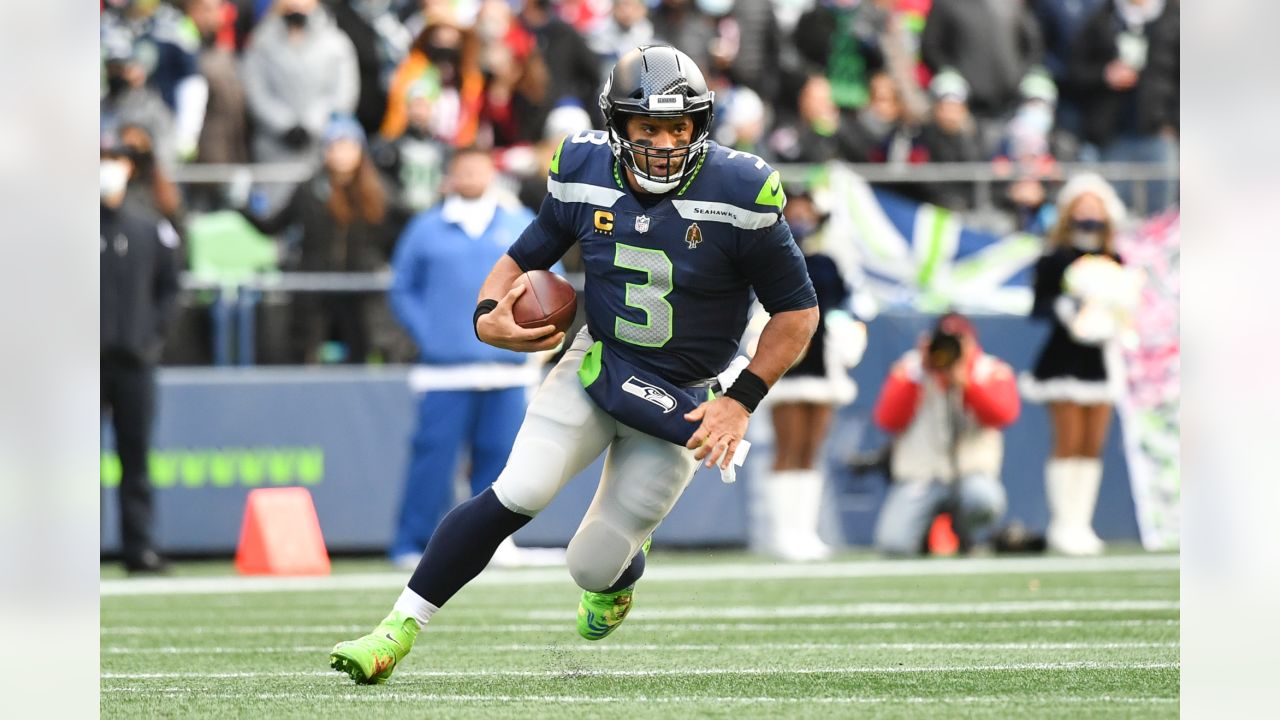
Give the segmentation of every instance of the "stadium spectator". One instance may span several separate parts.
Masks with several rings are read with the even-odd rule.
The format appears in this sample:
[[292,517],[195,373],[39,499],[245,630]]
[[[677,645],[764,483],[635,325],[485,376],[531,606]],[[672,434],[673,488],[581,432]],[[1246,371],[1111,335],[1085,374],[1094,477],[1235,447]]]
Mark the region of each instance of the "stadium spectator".
[[[520,24],[512,22],[505,38],[498,38],[484,47],[484,66],[487,79],[484,110],[482,116],[492,137],[491,145],[499,147],[532,143],[539,139],[549,111],[548,100],[553,90],[548,68],[532,34]],[[576,105],[579,101],[573,97],[565,101]]]
[[851,291],[832,258],[821,251],[822,231],[827,215],[804,189],[792,189],[783,213],[804,254],[808,273],[817,294],[821,320],[804,354],[778,381],[767,396],[775,437],[772,473],[759,482],[769,518],[765,552],[788,561],[821,560],[831,555],[832,549],[818,534],[825,487],[821,454],[836,408],[852,402],[857,390],[847,371],[859,362],[866,343],[865,328],[846,312]]
[[1056,107],[1055,123],[1063,132],[1077,138],[1081,135],[1083,118],[1081,108],[1082,98],[1071,83],[1070,68],[1072,61],[1072,52],[1082,27],[1098,8],[1111,0],[1031,0],[1030,7],[1036,17],[1042,36],[1045,50],[1042,62],[1062,95]]
[[662,0],[650,11],[650,18],[653,24],[655,36],[658,42],[666,43],[688,54],[700,68],[706,68],[710,75],[713,64],[710,53],[712,43],[716,36],[716,31],[712,19],[700,9],[695,0]]
[[877,39],[870,3],[859,0],[823,0],[801,16],[791,36],[791,40],[808,66],[808,70],[824,73],[830,83],[830,93],[837,107],[844,111],[855,111],[865,106],[869,99],[869,78],[885,63]]
[[803,163],[819,163],[831,160],[865,161],[868,151],[867,138],[855,121],[843,116],[832,97],[830,82],[823,74],[811,74],[800,90],[798,105],[798,117],[780,123],[769,138],[768,145],[774,156],[785,162]]
[[780,78],[778,70],[781,63],[782,46],[786,41],[778,27],[772,0],[699,0],[699,7],[715,21],[716,34],[709,49],[715,74],[723,74],[736,86],[749,88],[761,97],[771,102],[777,95]]
[[[1095,298],[1081,277],[1089,263],[1103,259],[1103,265],[1120,263],[1113,239],[1125,208],[1111,186],[1099,176],[1088,174],[1074,177],[1060,191],[1057,203],[1060,217],[1047,237],[1047,250],[1035,267],[1033,316],[1051,322],[1052,331],[1031,372],[1021,378],[1023,396],[1030,401],[1047,404],[1053,431],[1053,450],[1045,468],[1045,490],[1050,519],[1046,538],[1051,549],[1074,555],[1099,554],[1104,547],[1091,525],[1102,476],[1102,455],[1108,435],[1113,403],[1121,391],[1118,368],[1108,356],[1115,333],[1095,333],[1082,310]],[[1107,294],[1120,291],[1120,282],[1108,282]]]
[[228,5],[222,0],[186,0],[185,5],[187,21],[199,38],[198,68],[208,85],[208,97],[197,146],[196,161],[203,163],[245,163],[249,162],[247,101],[237,59],[232,50],[218,43],[218,37],[225,26],[225,9]]
[[[252,147],[254,159],[259,162],[315,163],[321,151],[320,137],[331,117],[336,114],[348,115],[355,111],[359,90],[359,74],[355,51],[347,38],[335,25],[329,12],[315,0],[278,0],[272,13],[263,19],[254,30],[244,54],[243,77],[249,109],[255,124]],[[271,187],[273,199],[279,201],[278,193]]]
[[[534,216],[528,209],[503,207],[493,189],[496,178],[494,163],[487,151],[463,148],[451,159],[447,193],[443,203],[411,221],[398,243],[393,263],[394,280],[388,296],[396,316],[417,345],[419,367],[412,382],[421,399],[395,537],[389,552],[395,564],[413,569],[441,518],[454,506],[454,475],[460,451],[468,447],[470,488],[475,495],[491,485],[505,464],[526,409],[526,387],[539,379],[538,369],[526,355],[486,345],[477,339],[468,318],[454,309],[475,299],[491,267]],[[516,546],[507,539],[505,554],[510,555]]]
[[118,140],[109,134],[104,139],[100,163],[100,353],[102,412],[110,414],[121,471],[119,490],[122,558],[129,573],[165,573],[168,563],[156,552],[153,537],[154,522],[148,459],[155,409],[155,369],[178,288],[174,251],[179,242],[177,234],[166,221],[137,214],[124,204],[130,176],[135,174],[130,152],[119,145]]
[[602,76],[616,61],[619,56],[633,48],[654,43],[654,27],[648,16],[649,10],[645,0],[614,0],[610,14],[602,18],[586,35],[587,42],[598,58]]
[[921,39],[922,59],[934,73],[950,67],[960,73],[969,84],[969,107],[978,122],[979,138],[986,156],[993,151],[1000,128],[999,122],[1014,108],[1018,99],[1018,85],[1025,74],[1039,62],[1043,53],[1041,37],[1034,17],[1023,3],[1006,0],[934,0]]
[[925,89],[931,76],[920,59],[919,36],[927,10],[932,0],[874,0],[867,10],[870,15],[870,22],[876,33],[876,41],[882,60],[882,69],[892,80],[902,102],[904,119],[912,125],[920,125],[928,119],[929,101]]
[[982,351],[973,324],[964,316],[952,312],[940,318],[934,330],[892,367],[874,409],[875,423],[895,436],[890,463],[892,480],[875,526],[875,545],[881,552],[897,555],[917,554],[924,549],[928,530],[938,513],[950,513],[962,549],[972,547],[978,532],[997,521],[1004,513],[1007,498],[1000,477],[1003,454],[1003,428],[1013,422],[1021,411],[1013,370],[1004,362]]
[[[1179,118],[1179,80],[1180,76],[1179,5],[1177,0],[1112,0],[1098,9],[1081,30],[1071,64],[1071,81],[1083,96],[1084,115],[1082,161],[1165,163],[1176,167]],[[1176,187],[1167,180],[1145,183],[1146,212],[1153,213],[1174,204]],[[1120,183],[1116,188],[1121,198],[1131,205],[1136,198],[1131,183]]]
[[174,115],[173,150],[176,158],[184,162],[194,159],[204,117],[208,94],[208,83],[199,72],[197,57],[200,48],[199,35],[176,7],[154,0],[126,0],[104,10],[103,27],[108,32],[122,32],[131,39],[136,59],[146,73],[148,85],[156,90]]
[[518,195],[521,204],[536,214],[547,195],[547,184],[546,180],[554,154],[561,143],[581,133],[592,129],[591,119],[585,110],[574,105],[564,105],[553,110],[548,116],[541,140],[534,146],[532,161],[521,173]]
[[856,122],[861,129],[867,144],[865,161],[898,165],[925,162],[928,156],[922,144],[918,142],[918,129],[905,122],[902,102],[896,86],[887,73],[877,72],[871,78],[869,84],[869,99],[866,107],[858,113]]
[[406,95],[407,125],[405,132],[390,142],[379,139],[374,141],[371,154],[378,167],[393,181],[399,192],[399,203],[408,211],[414,213],[425,211],[438,201],[450,148],[444,139],[435,134],[432,124],[435,105],[440,96],[440,87],[433,74],[428,73],[408,88]]
[[359,73],[359,94],[354,115],[368,135],[374,133],[380,128],[386,110],[388,89],[392,74],[407,54],[413,37],[393,11],[391,0],[337,0],[329,3],[336,25],[350,40],[355,51]]
[[185,223],[184,218],[183,198],[178,187],[169,177],[166,171],[157,163],[150,135],[145,128],[135,125],[123,125],[116,132],[119,144],[119,150],[128,153],[131,167],[129,182],[123,206],[134,214],[154,222],[165,220],[182,235]]
[[546,68],[547,87],[540,106],[527,110],[538,114],[532,116],[527,127],[532,133],[522,138],[526,142],[533,142],[539,137],[547,115],[552,108],[564,102],[572,101],[591,112],[597,108],[596,98],[603,81],[597,58],[577,31],[554,14],[551,0],[524,0],[519,16],[520,24],[535,38],[538,52]]
[[[982,159],[975,126],[967,104],[969,87],[964,78],[954,71],[945,71],[934,75],[929,88],[933,103],[931,118],[921,130],[921,140],[931,162],[949,163],[974,162]],[[970,184],[959,182],[935,182],[930,184],[929,195],[933,203],[956,210],[968,208],[974,202]]]
[[104,31],[102,40],[104,63],[105,92],[100,102],[100,124],[112,134],[125,125],[135,125],[143,128],[151,135],[155,156],[162,165],[172,168],[176,161],[172,112],[157,91],[147,85],[147,72],[138,59],[132,38],[126,33],[118,31]]
[[[274,234],[294,225],[301,227],[301,248],[295,269],[306,272],[371,272],[385,269],[402,220],[365,149],[365,136],[358,123],[348,116],[332,119],[323,134],[324,166],[312,179],[297,186],[285,206],[269,218],[260,219],[246,212],[246,216],[261,233]],[[362,364],[372,351],[371,318],[386,306],[382,299],[349,294],[298,294],[293,302],[292,335],[295,363],[334,360]],[[339,353],[330,356],[330,347]]]
[[474,31],[463,28],[447,18],[451,16],[439,11],[442,19],[426,27],[415,37],[408,55],[395,71],[388,94],[387,110],[379,133],[384,140],[394,140],[404,132],[407,126],[407,96],[410,87],[427,76],[442,88],[433,106],[432,121],[433,134],[457,148],[476,143],[484,101],[485,81],[480,64],[480,49]]
[[1006,126],[995,161],[996,170],[1012,179],[999,189],[1001,205],[1012,215],[1017,230],[1043,236],[1055,218],[1046,185],[1057,173],[1056,157],[1070,156],[1071,151],[1062,149],[1068,135],[1054,131],[1054,109],[1058,96],[1056,86],[1046,73],[1029,73],[1020,84],[1022,103]]
[[734,88],[725,94],[723,104],[725,108],[714,133],[716,139],[721,145],[762,157],[770,154],[764,144],[767,121],[765,106],[760,97],[748,87],[742,86]]

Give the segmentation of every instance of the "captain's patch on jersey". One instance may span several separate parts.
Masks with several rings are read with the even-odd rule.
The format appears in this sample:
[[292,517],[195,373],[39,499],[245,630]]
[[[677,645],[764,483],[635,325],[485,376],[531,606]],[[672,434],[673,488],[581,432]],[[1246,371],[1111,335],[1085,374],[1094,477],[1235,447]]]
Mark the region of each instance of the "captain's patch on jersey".
[[614,227],[614,214],[610,211],[597,209],[594,214],[594,226],[597,232],[603,235],[612,235]]
[[627,393],[641,398],[662,408],[664,414],[670,412],[676,408],[677,400],[661,388],[638,379],[634,376],[630,376],[621,386],[622,390]]
[[685,236],[685,241],[688,245],[688,249],[696,249],[698,245],[703,241],[702,233],[697,223],[695,222],[690,225],[687,230]]

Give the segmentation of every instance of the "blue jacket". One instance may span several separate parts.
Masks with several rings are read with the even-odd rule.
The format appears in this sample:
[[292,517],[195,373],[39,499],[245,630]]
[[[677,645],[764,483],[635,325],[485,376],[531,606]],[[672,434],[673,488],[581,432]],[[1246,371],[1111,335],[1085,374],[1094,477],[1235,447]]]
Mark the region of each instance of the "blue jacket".
[[445,221],[440,204],[414,218],[401,235],[392,261],[393,281],[388,295],[395,315],[417,344],[421,363],[427,364],[524,363],[527,355],[484,344],[475,337],[472,319],[478,294],[491,269],[534,217],[524,207],[516,210],[499,207],[483,235],[474,239],[466,235],[459,225]]

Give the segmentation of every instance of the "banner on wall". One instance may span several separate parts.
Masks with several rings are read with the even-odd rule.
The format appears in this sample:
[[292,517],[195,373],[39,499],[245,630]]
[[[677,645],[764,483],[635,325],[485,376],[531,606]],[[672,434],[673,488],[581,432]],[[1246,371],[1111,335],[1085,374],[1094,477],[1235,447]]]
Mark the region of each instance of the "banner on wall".
[[854,287],[868,291],[879,306],[939,313],[953,308],[972,313],[1027,314],[1032,304],[1031,272],[1043,249],[1039,237],[1022,232],[1004,236],[964,227],[956,213],[927,203],[918,203],[875,188],[842,163],[830,163],[813,181],[814,196],[822,194],[831,213],[822,250],[831,256]]
[[1124,347],[1127,390],[1117,409],[1123,431],[1125,451],[1142,545],[1149,550],[1170,550],[1179,548],[1180,518],[1180,403],[1179,284],[1180,238],[1179,214],[1175,211],[1150,219],[1133,232],[1120,235],[1117,248],[1127,266],[1141,269],[1147,276],[1135,322],[1136,341]]

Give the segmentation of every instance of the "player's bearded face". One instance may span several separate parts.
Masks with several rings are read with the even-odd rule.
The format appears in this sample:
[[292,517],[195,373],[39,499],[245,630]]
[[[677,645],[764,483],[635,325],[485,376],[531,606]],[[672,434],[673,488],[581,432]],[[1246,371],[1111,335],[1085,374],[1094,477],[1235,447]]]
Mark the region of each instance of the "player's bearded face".
[[683,170],[688,153],[688,147],[693,139],[693,121],[688,115],[674,118],[657,118],[638,116],[630,117],[626,124],[627,137],[634,144],[641,145],[645,149],[632,151],[636,166],[640,171],[656,178],[676,176]]

